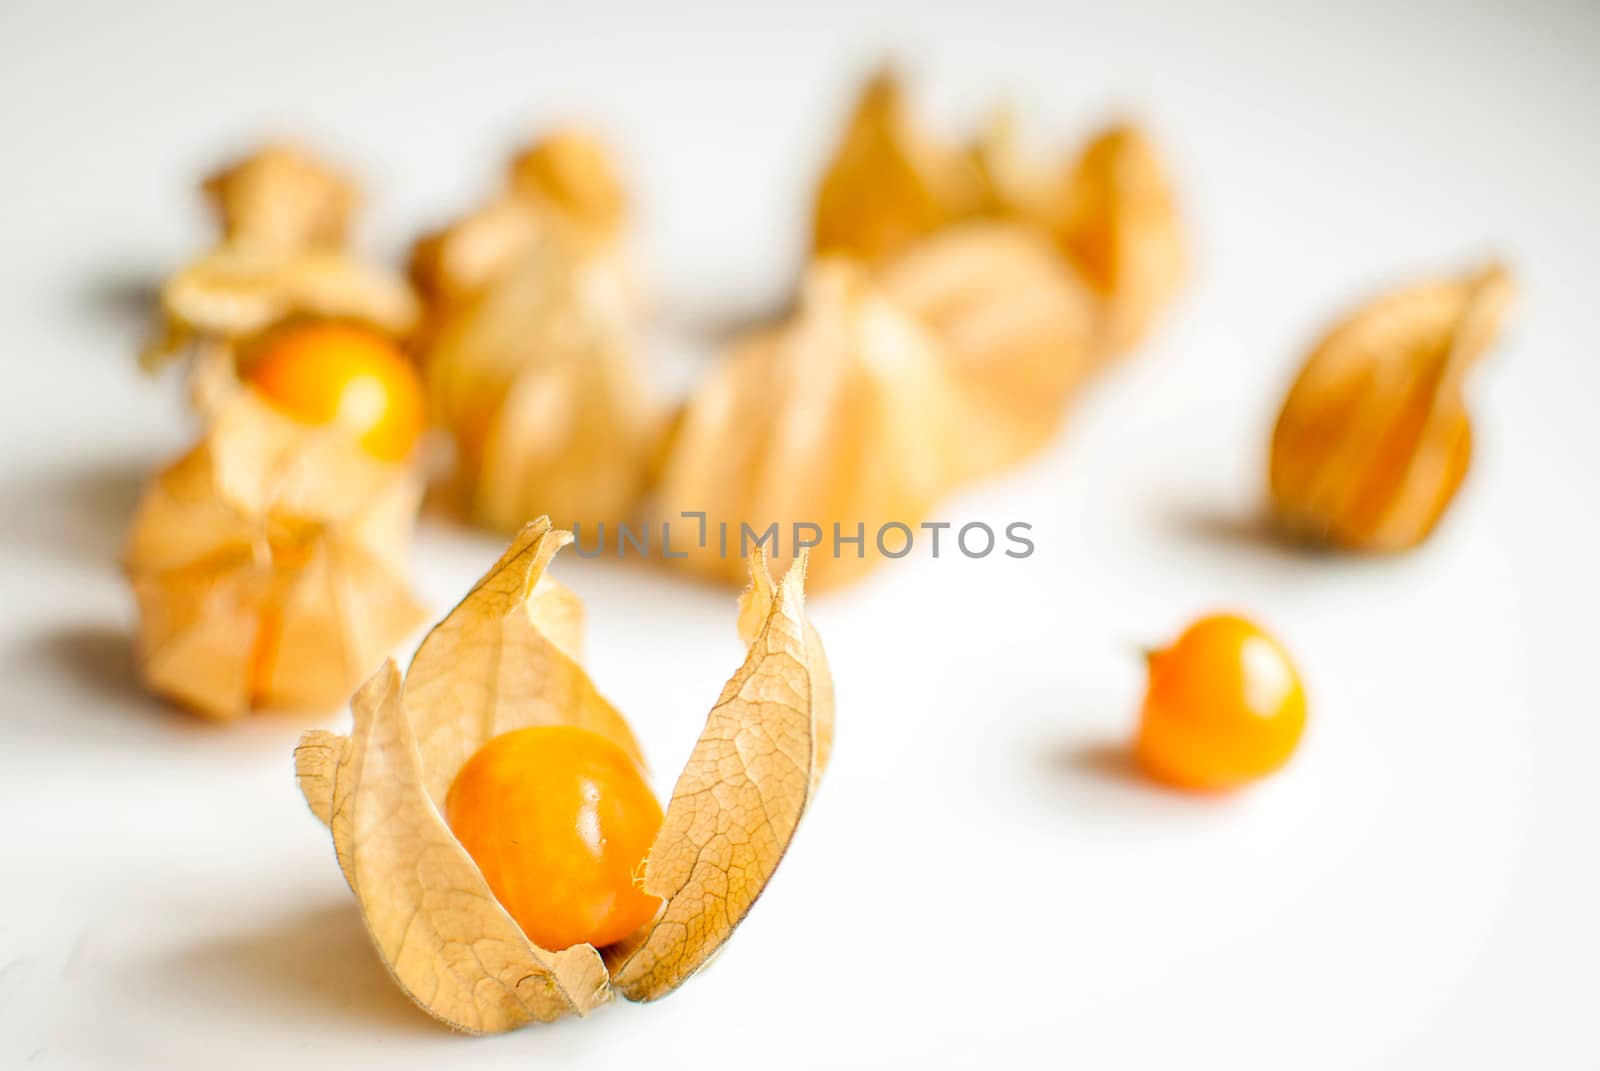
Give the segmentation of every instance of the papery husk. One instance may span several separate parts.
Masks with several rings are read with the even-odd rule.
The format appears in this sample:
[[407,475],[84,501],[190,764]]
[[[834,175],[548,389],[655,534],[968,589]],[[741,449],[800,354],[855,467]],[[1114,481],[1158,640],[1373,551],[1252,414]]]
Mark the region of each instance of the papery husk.
[[535,517],[548,514],[564,525],[614,523],[630,518],[644,486],[663,420],[639,365],[634,299],[629,284],[607,257],[587,254],[552,236],[526,249],[494,284],[453,313],[440,329],[426,356],[427,385],[436,416],[455,439],[460,492],[471,518],[492,530],[513,531]]
[[920,128],[909,108],[898,76],[887,68],[875,74],[865,87],[817,191],[813,224],[813,249],[817,255],[847,255],[869,260],[891,254],[952,221],[974,214],[985,205],[987,193],[983,174],[971,154],[935,139]]
[[630,307],[643,305],[643,288],[625,238],[629,217],[625,185],[610,152],[593,134],[572,128],[547,135],[513,157],[502,189],[484,205],[443,228],[417,240],[409,260],[412,281],[425,300],[428,315],[423,338],[428,340],[466,304],[486,291],[541,248],[564,245],[570,257],[604,265],[612,275],[606,285],[621,288]]
[[832,746],[834,703],[832,680],[819,638],[804,616],[804,553],[775,587],[758,550],[749,563],[753,583],[741,603],[739,630],[749,649],[745,662],[725,687],[676,785],[660,831],[644,866],[643,890],[665,901],[652,925],[612,954],[612,985],[631,1001],[652,1001],[673,991],[717,953],[760,895],[782,859],[826,767]]
[[542,514],[563,525],[613,523],[630,518],[648,474],[663,422],[638,363],[642,287],[625,239],[627,208],[622,183],[606,149],[586,132],[562,131],[545,138],[513,159],[504,190],[487,205],[417,244],[412,256],[412,275],[429,302],[424,361],[435,416],[456,441],[460,494],[472,519],[487,527],[509,533]]
[[631,734],[598,697],[579,666],[545,628],[572,626],[574,601],[543,574],[552,555],[571,538],[542,519],[525,527],[499,562],[424,643],[403,686],[391,662],[361,690],[353,704],[354,730],[348,737],[322,731],[306,733],[296,751],[296,775],[311,810],[329,824],[335,850],[377,948],[395,981],[428,1013],[458,1029],[484,1034],[589,1011],[610,1000],[613,988],[636,1000],[653,1000],[671,991],[719,949],[773,874],[821,777],[832,740],[833,687],[819,640],[803,614],[803,565],[775,586],[759,559],[752,563],[753,585],[740,605],[739,630],[748,647],[744,664],[726,686],[681,777],[645,866],[644,886],[664,899],[662,911],[637,937],[606,951],[616,972],[613,984],[599,952],[586,944],[553,953],[530,943],[491,894],[480,872],[450,832],[437,805],[465,759],[495,735],[528,725],[579,724],[604,733],[636,753]]
[[325,709],[339,705],[387,651],[420,622],[422,611],[403,581],[405,559],[421,489],[410,472],[372,459],[338,429],[313,428],[294,422],[244,391],[221,409],[203,441],[156,476],[146,491],[129,536],[124,563],[140,608],[139,659],[149,687],[209,717],[228,720],[254,707]]
[[[742,525],[750,526],[753,541],[772,524],[779,526],[777,548],[768,552],[775,561],[793,561],[793,524],[817,524],[830,551],[835,523],[848,538],[862,526],[866,545],[859,558],[850,546],[841,554],[819,553],[812,559],[810,580],[815,589],[840,584],[864,573],[880,560],[875,537],[881,525],[899,522],[915,530],[963,467],[958,455],[967,445],[954,439],[962,403],[938,341],[915,319],[877,291],[859,265],[843,260],[822,260],[811,267],[793,320],[741,338],[689,401],[676,430],[657,493],[657,508],[673,527],[668,561],[707,576],[735,583],[744,576]],[[700,521],[682,519],[686,513],[704,513],[704,542]]]
[[1385,295],[1349,315],[1314,349],[1285,401],[1273,435],[1269,483],[1272,507],[1282,527],[1301,537],[1352,551],[1399,551],[1418,545],[1433,531],[1465,477],[1471,459],[1471,428],[1462,390],[1464,376],[1495,340],[1515,292],[1505,269],[1493,263],[1471,275],[1409,287]]
[[1122,353],[1142,341],[1171,302],[1186,274],[1187,257],[1176,201],[1164,169],[1149,139],[1136,127],[1121,124],[1096,135],[1063,180],[1040,207],[1034,209],[1056,237],[1065,254],[1106,305],[1104,337],[1108,353]]
[[331,319],[358,323],[397,340],[412,332],[420,310],[405,279],[355,257],[344,245],[357,194],[347,180],[299,150],[270,146],[209,180],[204,187],[216,206],[224,234],[222,243],[166,281],[160,295],[161,324],[140,357],[146,368],[156,368],[180,357],[200,355],[203,361],[222,357],[234,373],[249,341],[275,326],[291,319]]
[[949,227],[888,259],[875,276],[885,294],[926,324],[941,344],[960,392],[959,428],[951,434],[964,445],[956,459],[958,480],[986,477],[1021,462],[1046,445],[1061,424],[1068,403],[1098,363],[1100,322],[1094,298],[1044,235],[1032,227],[1005,221],[974,221]]
[[284,253],[319,248],[341,249],[347,241],[351,217],[360,199],[353,181],[297,145],[269,144],[206,179],[202,189],[211,202],[227,242]]
[[1005,220],[1046,231],[1100,304],[1099,356],[1124,352],[1145,337],[1178,289],[1187,268],[1183,234],[1170,183],[1149,139],[1133,125],[1116,125],[1100,133],[1066,166],[1042,162],[1022,149],[1012,109],[997,110],[965,148],[938,140],[916,125],[897,80],[885,71],[871,79],[819,187],[814,219],[814,248],[819,252],[848,253],[873,262],[902,253],[941,230],[974,218]]

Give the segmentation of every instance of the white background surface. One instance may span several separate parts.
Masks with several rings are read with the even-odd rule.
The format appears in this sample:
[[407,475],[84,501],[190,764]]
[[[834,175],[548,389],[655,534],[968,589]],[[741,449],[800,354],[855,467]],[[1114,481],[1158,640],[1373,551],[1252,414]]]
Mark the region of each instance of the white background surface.
[[[1599,707],[1595,695],[1600,377],[1594,268],[1600,243],[1600,17],[1592,3],[1386,13],[1339,4],[1160,10],[906,3],[875,13],[753,11],[754,5],[508,5],[8,3],[0,12],[0,337],[6,380],[0,464],[0,1064],[51,1067],[438,1067],[909,1066],[1565,1068],[1600,1067]],[[1028,561],[909,560],[813,608],[839,678],[838,750],[825,787],[776,882],[717,964],[667,1001],[483,1041],[450,1035],[408,1004],[372,955],[326,839],[293,787],[289,750],[301,728],[348,718],[261,717],[220,730],[168,711],[132,683],[129,598],[112,563],[140,479],[193,435],[172,385],[134,372],[144,288],[208,240],[193,181],[261,133],[309,136],[368,178],[371,247],[386,253],[487,190],[513,143],[556,119],[591,118],[622,148],[635,180],[642,236],[682,335],[757,310],[785,293],[803,245],[809,186],[865,65],[890,49],[908,63],[926,109],[955,124],[1011,91],[1043,140],[1067,147],[1119,110],[1146,119],[1175,169],[1195,244],[1194,280],[1159,338],[1086,396],[1055,451],[1028,469],[946,504],[946,520],[1032,521],[1040,550]],[[1492,252],[1506,256],[1526,287],[1517,328],[1473,383],[1480,451],[1473,477],[1444,529],[1423,552],[1391,563],[1304,558],[1252,536],[1269,422],[1299,358],[1329,318],[1377,287]],[[1142,684],[1135,648],[1222,604],[1256,613],[1300,655],[1314,706],[1304,749],[1285,774],[1238,798],[1203,802],[1146,788],[1118,765]],[[556,571],[590,601],[594,675],[638,728],[665,790],[738,654],[730,594],[568,556]],[[496,555],[498,543],[428,518],[415,551],[416,583],[441,612]]]

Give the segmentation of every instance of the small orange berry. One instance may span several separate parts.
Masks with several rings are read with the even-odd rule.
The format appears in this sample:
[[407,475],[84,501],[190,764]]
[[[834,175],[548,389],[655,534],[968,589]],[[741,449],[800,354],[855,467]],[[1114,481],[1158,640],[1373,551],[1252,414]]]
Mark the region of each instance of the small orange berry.
[[635,761],[619,746],[595,732],[570,726],[524,728],[495,737],[476,752],[459,771],[447,795],[445,811],[451,829],[479,867],[495,897],[534,943],[553,952],[581,943],[602,947],[623,940],[652,919],[661,901],[643,892],[634,879],[661,825],[663,813]]
[[267,336],[251,356],[246,379],[275,406],[297,419],[314,424],[340,423],[352,430],[371,454],[383,460],[401,460],[410,454],[424,426],[424,400],[417,374],[402,353],[386,338],[372,330],[345,323],[317,322],[287,326]]
[[1205,617],[1192,624],[1169,648],[1149,655],[1148,682],[1136,744],[1138,762],[1151,777],[1178,787],[1201,790],[1226,790],[1257,780],[1284,765],[1296,749],[1305,725],[1306,703],[1300,676],[1284,648],[1260,627],[1239,616],[1223,614]]

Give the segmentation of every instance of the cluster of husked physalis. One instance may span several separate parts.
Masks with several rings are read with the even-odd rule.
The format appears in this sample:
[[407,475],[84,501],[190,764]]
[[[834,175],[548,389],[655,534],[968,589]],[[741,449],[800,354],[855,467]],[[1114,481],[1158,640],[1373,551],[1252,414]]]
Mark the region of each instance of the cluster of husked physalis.
[[[1097,368],[1142,337],[1174,294],[1184,270],[1183,244],[1170,186],[1147,139],[1130,127],[1112,128],[1064,163],[1034,160],[1019,150],[1003,117],[970,146],[948,144],[920,128],[891,73],[869,82],[817,190],[813,226],[813,254],[793,317],[735,341],[730,355],[678,415],[656,497],[663,517],[696,510],[720,528],[797,521],[917,525],[951,489],[1019,463],[1050,441],[1074,393]],[[818,584],[845,583],[874,566],[882,551],[870,546],[864,555],[834,554],[813,566]],[[689,544],[684,566],[725,578],[734,565],[708,542]]]
[[[275,145],[250,156],[204,184],[222,225],[218,246],[172,277],[161,291],[162,323],[143,356],[150,367],[180,359],[207,429],[199,445],[155,478],[136,523],[125,560],[141,606],[141,663],[152,687],[217,718],[260,706],[326,706],[344,697],[418,620],[401,569],[419,495],[418,437],[431,425],[453,446],[453,495],[470,518],[508,534],[539,515],[569,527],[699,516],[700,532],[808,523],[854,530],[918,524],[949,489],[1018,462],[1049,440],[1075,387],[1107,357],[1137,340],[1175,288],[1183,261],[1171,195],[1148,144],[1132,129],[1111,130],[1061,167],[1024,160],[1000,122],[972,147],[948,147],[917,129],[892,78],[870,83],[816,195],[815,254],[793,316],[749,333],[676,408],[652,392],[640,347],[649,295],[629,245],[627,193],[608,152],[583,132],[555,132],[513,158],[500,189],[475,210],[415,243],[407,278],[360,260],[348,244],[357,191],[347,178],[300,150]],[[716,540],[679,538],[671,563],[733,583],[743,581],[743,560]],[[880,555],[869,537],[858,554],[819,555],[810,566],[813,587],[842,583],[870,568]]]
[[355,695],[352,733],[308,732],[296,750],[297,774],[310,808],[329,825],[340,866],[358,900],[374,944],[396,982],[427,1012],[461,1030],[492,1033],[590,1011],[620,994],[644,1002],[669,994],[719,950],[772,877],[820,780],[831,746],[834,691],[820,641],[804,615],[803,558],[776,584],[758,551],[736,621],[747,655],[724,687],[663,812],[645,784],[639,748],[625,718],[602,697],[580,664],[582,604],[545,572],[568,535],[542,519],[523,528],[503,557],[424,641],[403,678],[390,661]]
[[405,582],[405,563],[422,487],[409,456],[424,426],[424,403],[415,371],[399,345],[418,321],[418,304],[404,279],[357,261],[345,245],[355,194],[347,180],[295,150],[269,147],[205,184],[223,224],[220,245],[169,280],[161,294],[163,325],[144,354],[150,365],[184,357],[206,428],[198,444],[156,475],[145,493],[126,546],[125,563],[140,609],[139,651],[143,673],[151,688],[202,714],[226,719],[260,706],[324,709],[340,705],[388,652],[423,620]]

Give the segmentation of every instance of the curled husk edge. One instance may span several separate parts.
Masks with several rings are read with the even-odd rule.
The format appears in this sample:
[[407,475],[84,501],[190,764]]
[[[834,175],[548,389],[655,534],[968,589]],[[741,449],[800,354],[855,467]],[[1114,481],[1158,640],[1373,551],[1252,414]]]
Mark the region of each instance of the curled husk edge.
[[804,615],[803,562],[774,585],[760,557],[751,561],[752,584],[742,600],[738,627],[747,647],[744,663],[725,686],[678,781],[643,871],[643,888],[665,901],[656,919],[628,941],[603,951],[584,944],[556,953],[534,946],[495,900],[480,872],[446,825],[439,805],[462,762],[495,735],[530,725],[578,724],[602,733],[638,755],[628,723],[598,693],[575,657],[582,612],[572,594],[544,575],[550,559],[571,537],[542,518],[524,528],[498,563],[424,642],[404,679],[390,661],[355,695],[352,733],[307,732],[295,752],[297,778],[311,810],[328,823],[341,868],[355,894],[373,942],[397,984],[429,1014],[464,1032],[492,1033],[593,1010],[619,992],[632,1000],[653,1000],[668,994],[712,957],[758,897],[790,842],[829,756],[833,710],[832,685],[822,647]]

